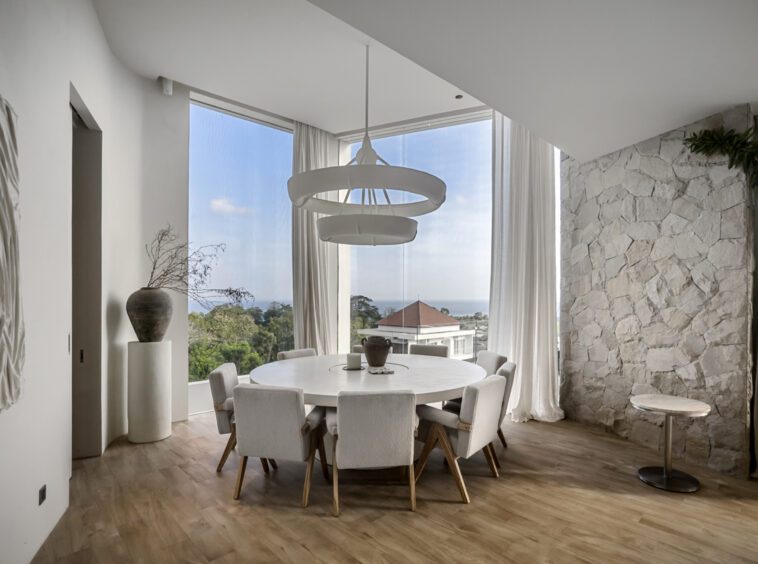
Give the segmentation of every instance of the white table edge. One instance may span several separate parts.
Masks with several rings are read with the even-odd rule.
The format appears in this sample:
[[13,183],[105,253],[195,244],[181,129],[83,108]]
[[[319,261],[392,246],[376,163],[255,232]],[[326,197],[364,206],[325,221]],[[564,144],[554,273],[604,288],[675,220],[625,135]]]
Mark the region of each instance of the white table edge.
[[[456,386],[456,387],[440,390],[418,393],[416,395],[416,404],[418,405],[441,402],[461,397],[466,386]],[[304,391],[304,400],[305,404],[326,407],[337,407],[337,395],[323,395]],[[474,363],[470,363],[471,367],[474,367],[481,371],[481,380],[487,377],[486,373],[484,369]],[[249,373],[249,381],[254,384],[258,384],[254,378],[255,369]],[[392,360],[399,362],[399,358],[407,355],[396,354]],[[287,359],[289,360],[275,361],[279,363],[289,362],[303,359]],[[458,362],[466,362],[453,359],[447,360]],[[440,357],[429,357],[438,361]],[[343,355],[322,355],[325,356],[345,356]],[[275,363],[270,363],[262,366],[269,366]]]
[[[665,415],[680,416],[697,418],[709,415],[712,411],[711,406],[700,400],[695,400],[691,398],[681,398],[678,396],[672,396],[672,397],[700,403],[706,407],[698,409],[687,410],[677,409],[670,409],[658,407],[657,408],[641,405],[635,402],[635,398],[639,396],[631,396],[630,401],[631,405],[636,409],[644,412],[657,413]],[[642,396],[649,396],[664,395],[666,394],[639,394]]]

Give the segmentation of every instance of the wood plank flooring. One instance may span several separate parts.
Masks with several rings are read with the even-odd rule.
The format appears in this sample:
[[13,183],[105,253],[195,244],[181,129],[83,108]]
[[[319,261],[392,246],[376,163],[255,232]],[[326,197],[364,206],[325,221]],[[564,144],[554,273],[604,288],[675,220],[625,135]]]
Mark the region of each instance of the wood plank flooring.
[[660,462],[657,453],[572,422],[513,424],[507,429],[508,449],[496,446],[502,465],[500,479],[493,479],[483,454],[460,462],[472,502],[465,506],[438,450],[433,453],[417,488],[417,512],[408,511],[407,481],[391,484],[363,483],[347,478],[340,483],[341,518],[331,517],[331,487],[318,470],[314,472],[309,509],[300,508],[304,464],[279,461],[279,469],[264,477],[260,464],[250,463],[239,503],[232,499],[239,456],[233,451],[221,475],[214,471],[227,439],[216,434],[213,414],[203,414],[174,426],[174,435],[165,441],[138,446],[119,440],[102,457],[75,462],[71,486],[71,505],[35,558],[35,562],[215,562],[599,562],[758,562],[758,483],[724,477],[704,469],[674,464],[700,477],[704,489],[695,495],[679,495],[658,491],[637,481],[636,468]]

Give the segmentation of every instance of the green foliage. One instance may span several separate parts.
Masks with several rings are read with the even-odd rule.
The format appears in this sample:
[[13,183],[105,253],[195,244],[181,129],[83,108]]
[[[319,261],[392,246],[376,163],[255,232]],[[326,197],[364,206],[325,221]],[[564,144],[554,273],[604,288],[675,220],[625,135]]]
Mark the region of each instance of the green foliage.
[[275,360],[278,351],[294,349],[292,306],[273,302],[265,312],[259,307],[244,308],[239,305],[227,305],[217,306],[206,313],[190,313],[189,318],[189,381],[204,381],[211,371],[225,362],[234,362],[239,373],[244,374],[265,363]]
[[362,295],[351,296],[351,315],[355,317],[359,317],[368,323],[377,322],[381,319],[381,315],[377,307],[373,303],[372,299]]
[[727,156],[729,168],[741,167],[744,172],[748,183],[752,188],[758,188],[758,137],[754,128],[750,128],[739,134],[734,129],[726,130],[723,126],[716,129],[699,131],[685,139],[685,144],[692,152],[709,156],[719,154]]
[[360,344],[362,336],[357,332],[361,329],[371,328],[376,327],[378,322],[382,317],[378,309],[370,298],[362,295],[355,295],[351,297],[351,344]]

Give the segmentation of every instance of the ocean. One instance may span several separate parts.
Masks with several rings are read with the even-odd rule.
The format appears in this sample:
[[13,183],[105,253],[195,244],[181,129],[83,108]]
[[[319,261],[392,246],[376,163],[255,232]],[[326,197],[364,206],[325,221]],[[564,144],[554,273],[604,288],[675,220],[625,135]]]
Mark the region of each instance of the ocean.
[[[437,299],[423,299],[422,301],[438,309],[447,308],[452,316],[461,316],[472,315],[478,312],[488,315],[489,303],[487,299],[459,299],[455,300]],[[394,300],[374,300],[373,303],[379,310],[383,316],[390,309],[397,311],[416,300],[411,299],[407,300],[396,299]],[[264,310],[268,308],[269,304],[275,301],[282,303],[291,304],[291,300],[270,300],[257,300],[251,304],[246,304],[248,307],[254,305]],[[206,310],[191,300],[188,308],[190,312],[204,312]]]

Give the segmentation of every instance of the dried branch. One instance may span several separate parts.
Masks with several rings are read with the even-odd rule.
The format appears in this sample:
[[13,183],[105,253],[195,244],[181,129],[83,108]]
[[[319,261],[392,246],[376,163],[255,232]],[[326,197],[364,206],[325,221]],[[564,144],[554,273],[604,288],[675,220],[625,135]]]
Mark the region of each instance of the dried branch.
[[161,288],[175,291],[185,295],[207,309],[214,307],[213,299],[222,299],[238,304],[255,300],[253,294],[244,288],[207,288],[211,274],[218,260],[218,255],[225,251],[225,244],[206,245],[192,250],[189,243],[179,242],[172,226],[168,226],[159,230],[151,243],[145,245],[146,254],[151,262],[151,270],[146,288]]

